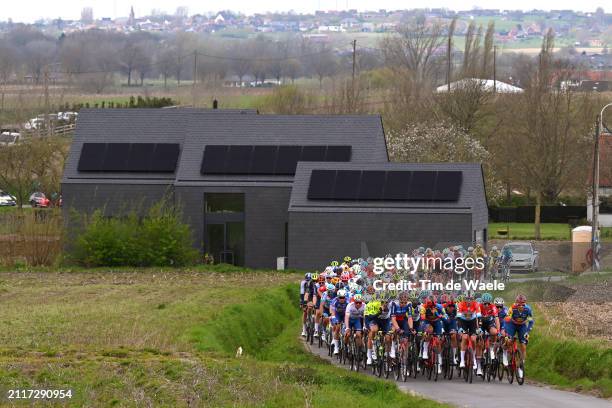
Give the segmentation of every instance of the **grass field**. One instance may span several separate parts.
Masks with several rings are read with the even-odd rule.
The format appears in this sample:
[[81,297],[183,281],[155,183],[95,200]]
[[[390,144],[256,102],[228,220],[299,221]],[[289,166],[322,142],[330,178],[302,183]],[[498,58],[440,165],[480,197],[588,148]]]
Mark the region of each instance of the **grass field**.
[[[488,228],[489,238],[494,239],[534,240],[534,223],[489,223]],[[541,223],[541,238],[544,240],[571,240],[571,230],[568,224],[562,223]],[[601,234],[603,241],[612,241],[612,228],[602,228]],[[497,232],[500,230],[505,230],[509,229],[509,235],[502,235]]]
[[[296,306],[298,274],[261,272],[233,273],[217,268],[217,272],[156,270],[118,271],[7,272],[0,273],[0,301],[3,307],[0,322],[0,390],[11,388],[72,388],[75,394],[68,406],[242,407],[339,406],[348,401],[357,406],[437,407],[442,405],[401,393],[392,383],[348,372],[316,359],[304,351],[297,336],[299,329],[299,312]],[[242,359],[234,356],[239,345],[245,350]]]

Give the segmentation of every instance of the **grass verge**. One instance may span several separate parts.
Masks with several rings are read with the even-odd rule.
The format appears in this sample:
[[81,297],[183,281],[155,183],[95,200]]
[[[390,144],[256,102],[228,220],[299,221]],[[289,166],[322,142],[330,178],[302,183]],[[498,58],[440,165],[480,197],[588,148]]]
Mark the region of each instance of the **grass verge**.
[[[271,407],[344,405],[349,399],[359,406],[435,407],[444,405],[402,394],[393,383],[349,372],[314,358],[303,349],[298,336],[299,314],[296,304],[298,275],[282,273],[235,273],[187,270],[182,271],[151,268],[145,271],[109,271],[45,273],[20,272],[0,274],[0,300],[3,306],[3,316],[0,320],[0,392],[9,388],[35,388],[74,389],[71,401],[45,403],[45,406],[202,407]],[[245,350],[242,358],[234,357],[238,344]]]
[[[597,304],[593,301],[581,302],[567,299],[577,291],[593,290],[593,284],[606,286],[612,279],[610,271],[605,273],[570,277],[559,283],[542,281],[536,281],[508,284],[505,291],[494,292],[494,296],[503,296],[509,305],[518,293],[526,294],[534,310],[535,325],[529,343],[526,369],[527,378],[553,385],[560,388],[591,393],[608,398],[612,396],[612,343],[601,335],[601,330],[595,330],[597,325],[608,324],[601,314],[603,310],[608,310],[611,299],[604,297],[605,304]],[[571,312],[564,314],[568,308]],[[591,331],[599,334],[591,335]],[[583,290],[580,285],[586,285]]]

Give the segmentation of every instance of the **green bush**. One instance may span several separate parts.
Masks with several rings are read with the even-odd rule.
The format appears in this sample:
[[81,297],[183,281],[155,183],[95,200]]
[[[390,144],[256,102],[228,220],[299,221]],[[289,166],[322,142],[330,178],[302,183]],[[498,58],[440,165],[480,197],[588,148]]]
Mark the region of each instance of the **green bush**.
[[140,217],[135,209],[131,211],[126,216],[118,218],[105,217],[101,211],[97,211],[84,223],[82,231],[78,234],[74,241],[72,255],[76,262],[88,267],[99,266],[182,266],[195,263],[198,257],[198,251],[193,248],[191,232],[188,226],[181,221],[180,214],[163,202],[152,207],[144,217]]

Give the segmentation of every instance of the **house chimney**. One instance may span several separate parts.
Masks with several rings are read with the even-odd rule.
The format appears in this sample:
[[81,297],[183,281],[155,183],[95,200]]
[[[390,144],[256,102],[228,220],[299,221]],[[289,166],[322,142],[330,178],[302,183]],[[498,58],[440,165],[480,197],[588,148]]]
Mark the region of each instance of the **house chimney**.
[[215,100],[213,100],[213,109],[218,109],[218,102],[215,98]]

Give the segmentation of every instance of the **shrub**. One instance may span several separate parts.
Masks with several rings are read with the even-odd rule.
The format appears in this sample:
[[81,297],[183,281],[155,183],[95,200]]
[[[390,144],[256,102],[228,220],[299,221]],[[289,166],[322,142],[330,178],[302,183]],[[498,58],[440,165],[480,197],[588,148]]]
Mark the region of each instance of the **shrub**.
[[181,215],[164,201],[150,208],[144,217],[140,217],[135,209],[131,211],[125,216],[112,218],[105,217],[102,211],[97,211],[84,223],[82,231],[75,237],[72,254],[75,261],[86,266],[182,266],[194,263],[198,257],[198,251],[193,248],[190,228],[181,221]]

